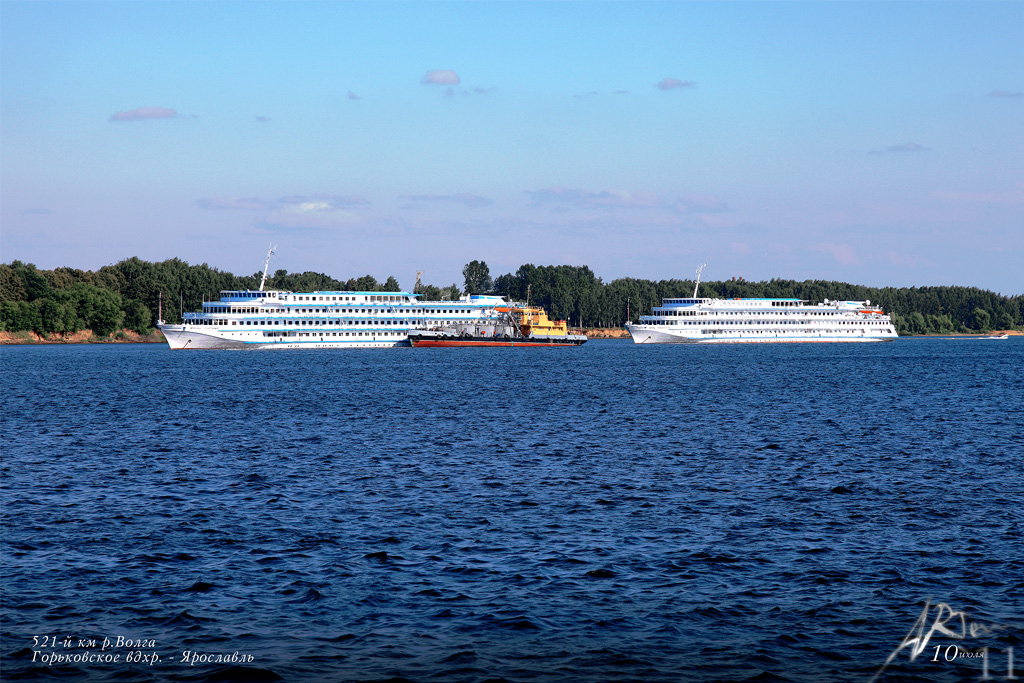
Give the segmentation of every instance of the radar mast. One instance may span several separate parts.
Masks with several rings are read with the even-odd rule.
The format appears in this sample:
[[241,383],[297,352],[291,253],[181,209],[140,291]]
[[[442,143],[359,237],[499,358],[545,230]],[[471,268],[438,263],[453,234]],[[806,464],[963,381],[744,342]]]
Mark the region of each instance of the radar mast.
[[700,277],[703,271],[707,264],[707,261],[698,267],[696,271],[696,278],[695,287],[694,291],[693,298],[697,298],[697,292],[699,285]]
[[278,245],[271,245],[268,251],[266,259],[263,273],[259,289],[260,292],[263,292],[266,280],[270,262],[272,256],[275,252]]

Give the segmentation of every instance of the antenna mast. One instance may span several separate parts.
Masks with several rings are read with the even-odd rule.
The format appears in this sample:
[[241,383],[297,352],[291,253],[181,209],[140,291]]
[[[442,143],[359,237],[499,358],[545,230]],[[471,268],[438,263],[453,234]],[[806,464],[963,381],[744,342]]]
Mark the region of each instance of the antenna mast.
[[259,289],[260,292],[264,291],[264,288],[270,263],[271,257],[275,252],[277,248],[277,245],[271,245],[268,251],[265,263],[265,267],[263,273]]
[[707,261],[698,267],[696,271],[696,278],[695,287],[694,291],[693,298],[697,298],[697,292],[699,285],[700,277],[703,271],[707,264]]
[[416,273],[416,278],[412,293],[416,293],[418,288],[420,287],[421,281],[421,275],[426,271],[422,270],[418,270]]

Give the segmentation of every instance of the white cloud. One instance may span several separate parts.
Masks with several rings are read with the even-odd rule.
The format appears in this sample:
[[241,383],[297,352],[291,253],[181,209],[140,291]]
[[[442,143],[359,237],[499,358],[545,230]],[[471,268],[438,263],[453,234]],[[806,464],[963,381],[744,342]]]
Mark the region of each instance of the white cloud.
[[110,116],[109,121],[117,122],[146,120],[151,119],[156,119],[177,118],[178,112],[174,109],[159,107],[141,107],[136,109],[117,112]]
[[656,88],[663,91],[670,90],[689,88],[695,87],[695,84],[691,81],[683,81],[679,79],[670,77],[666,77],[655,85]]
[[422,79],[421,83],[429,85],[457,85],[462,82],[454,70],[433,70],[427,72]]
[[367,200],[359,196],[348,196],[316,194],[306,196],[296,195],[279,198],[276,202],[283,207],[297,207],[301,211],[323,212],[339,210],[343,208],[369,204]]

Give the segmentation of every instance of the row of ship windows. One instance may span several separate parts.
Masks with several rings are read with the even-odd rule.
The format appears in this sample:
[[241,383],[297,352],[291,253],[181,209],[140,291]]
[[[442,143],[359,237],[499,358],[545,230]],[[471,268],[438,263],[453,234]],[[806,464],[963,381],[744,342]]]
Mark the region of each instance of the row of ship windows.
[[362,297],[348,296],[287,295],[280,298],[284,300],[311,301],[363,301],[386,302],[410,302],[412,298],[403,296],[389,295],[374,295]]
[[[853,329],[827,330],[820,328],[806,328],[804,329],[796,329],[772,331],[773,330],[758,330],[744,331],[745,334],[784,334],[788,333],[793,334],[820,334],[824,333],[828,334],[845,333],[854,334],[863,333],[865,329],[857,330]],[[735,330],[727,329],[703,329],[700,334],[716,334],[735,333]],[[889,334],[894,334],[893,330],[886,328],[880,328],[868,327],[867,330]]]
[[709,312],[685,311],[661,311],[656,309],[653,313],[654,316],[669,317],[721,315],[738,316],[763,315],[780,316],[806,315],[815,316],[825,316],[848,315],[848,313],[835,311],[831,312],[805,311],[734,311],[736,312],[724,311]]
[[[696,322],[684,321],[655,320],[653,321],[644,321],[643,324],[652,325],[660,325],[679,326],[683,325],[692,326],[713,324],[724,325],[756,325],[761,326],[768,325],[772,326],[779,325],[806,325],[810,321],[802,320],[745,321],[717,321],[713,323],[709,321],[694,321]],[[865,327],[869,327],[875,329],[886,329],[888,325],[877,323],[870,323],[863,321],[833,321],[829,325],[841,325]]]
[[389,332],[332,332],[313,333],[299,332],[265,332],[264,337],[272,338],[275,337],[318,337],[322,338],[327,337],[360,337],[364,336],[371,337],[406,337],[405,333]]
[[269,326],[294,325],[298,326],[343,325],[401,325],[406,326],[414,324],[414,321],[408,320],[310,320],[247,320],[243,321],[210,319],[196,319],[190,324],[220,326],[234,325],[247,326]]
[[[298,309],[259,307],[237,307],[209,306],[204,309],[204,313],[247,314],[290,313],[369,313],[364,309],[353,309],[349,308],[341,309],[336,307],[328,308],[306,308]],[[468,314],[474,311],[469,308],[446,309],[429,308],[431,309],[413,310],[408,312],[420,314],[438,314],[442,313],[455,314]],[[384,307],[380,312],[391,309]]]

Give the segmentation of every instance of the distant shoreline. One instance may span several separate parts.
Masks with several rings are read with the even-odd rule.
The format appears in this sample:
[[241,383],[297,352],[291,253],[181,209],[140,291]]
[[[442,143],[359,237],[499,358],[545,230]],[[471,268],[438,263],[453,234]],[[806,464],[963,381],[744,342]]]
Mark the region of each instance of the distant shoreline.
[[[56,333],[46,336],[40,335],[34,332],[12,332],[0,331],[0,345],[89,344],[145,343],[166,343],[164,336],[157,329],[144,335],[128,330],[123,330],[105,338],[98,338],[89,330],[84,330],[65,336]],[[616,339],[629,338],[629,332],[623,328],[592,328],[582,330],[590,339]]]
[[611,339],[630,338],[628,331],[624,328],[585,328],[580,331],[590,339]]
[[98,337],[90,330],[81,330],[72,334],[65,336],[55,333],[46,336],[30,331],[24,331],[14,332],[0,331],[0,345],[35,345],[64,344],[113,344],[136,343],[167,343],[162,333],[156,330],[146,334],[139,334],[130,330],[121,330],[105,337]]
[[1009,336],[1020,336],[1024,335],[1024,330],[993,330],[986,332],[974,332],[962,333],[958,332],[940,333],[930,333],[921,335],[909,334],[901,334],[900,337],[923,337],[942,338],[946,337],[951,338],[982,338],[996,335],[1005,334]]

